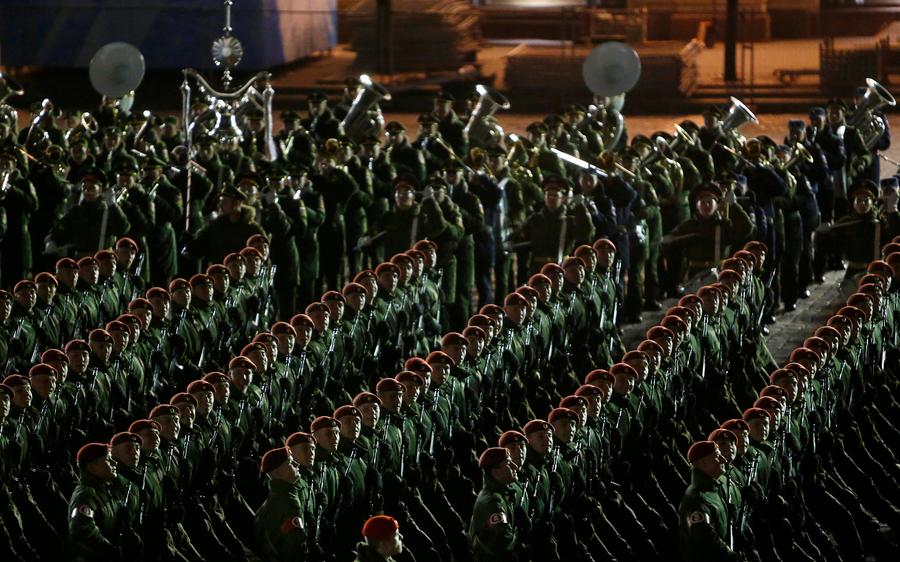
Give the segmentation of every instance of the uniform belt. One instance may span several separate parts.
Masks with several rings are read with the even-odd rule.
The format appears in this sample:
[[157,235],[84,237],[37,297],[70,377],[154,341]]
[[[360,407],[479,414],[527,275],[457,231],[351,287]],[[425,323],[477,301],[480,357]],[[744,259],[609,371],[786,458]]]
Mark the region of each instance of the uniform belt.
[[688,264],[689,268],[693,269],[698,268],[712,268],[717,266],[716,262],[712,260],[688,260]]
[[868,263],[864,262],[849,261],[847,265],[848,269],[862,270],[866,270],[868,266]]

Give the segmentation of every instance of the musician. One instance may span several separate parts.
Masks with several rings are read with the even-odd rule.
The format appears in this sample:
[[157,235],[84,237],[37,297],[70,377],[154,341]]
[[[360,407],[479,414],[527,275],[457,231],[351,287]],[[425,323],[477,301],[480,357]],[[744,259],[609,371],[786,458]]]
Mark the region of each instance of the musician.
[[689,167],[685,165],[684,160],[689,160],[700,175],[702,181],[713,181],[716,176],[716,171],[713,159],[711,153],[707,150],[703,148],[699,135],[700,129],[696,123],[690,120],[684,120],[679,125],[685,132],[689,134],[692,140],[691,142],[683,144],[680,151],[682,155],[679,160],[685,173],[685,189],[689,191],[700,184],[693,184],[691,179],[688,174]]
[[114,190],[106,187],[106,176],[98,167],[87,169],[80,181],[81,185],[82,199],[77,205],[73,207],[54,225],[47,242],[46,253],[54,255],[62,255],[73,254],[77,256],[91,255],[99,248],[110,247],[116,239],[126,234],[131,228],[129,220],[119,205]]
[[247,239],[256,234],[265,234],[261,226],[256,222],[254,209],[246,205],[247,195],[236,187],[231,186],[223,192],[219,198],[218,216],[206,225],[197,233],[196,237],[186,236],[186,248],[189,254],[200,259],[205,263],[216,263],[228,254],[238,251],[244,247]]
[[413,145],[425,157],[426,171],[429,176],[436,173],[449,161],[458,157],[459,153],[451,152],[446,148],[449,146],[443,138],[439,130],[439,121],[431,114],[425,113],[418,116],[419,134]]
[[492,233],[485,221],[485,211],[479,198],[471,191],[463,173],[461,164],[455,161],[447,164],[443,170],[443,177],[448,187],[448,196],[456,205],[463,224],[463,234],[457,246],[456,254],[457,262],[457,286],[456,303],[449,311],[451,325],[457,325],[466,321],[472,309],[472,291],[476,284],[476,279],[483,283],[482,275],[487,274],[487,284],[490,279],[490,265],[487,261],[486,254],[493,245]]
[[[67,172],[65,178],[69,184],[72,184],[73,190],[72,196],[74,199],[78,195],[74,189],[77,185],[85,170],[89,168],[96,167],[96,158],[91,148],[91,141],[88,134],[80,134],[71,136],[68,143],[67,168]],[[78,202],[76,201],[67,201],[68,207]]]
[[[889,149],[891,142],[890,125],[888,120],[883,111],[877,110],[870,113],[871,119],[878,119],[884,124],[884,132],[874,143],[870,148],[872,160],[870,165],[860,173],[859,177],[864,177],[869,178],[876,182],[880,180],[880,160],[878,153]],[[850,109],[855,110],[864,102],[868,95],[875,95],[874,93],[870,94],[869,88],[865,86],[861,86],[856,88],[852,104]]]
[[324,92],[316,91],[310,94],[307,99],[308,113],[308,117],[302,120],[301,124],[303,128],[311,133],[316,142],[323,143],[330,138],[335,138],[339,136],[340,123],[328,106],[328,99]]
[[69,187],[64,173],[60,173],[64,166],[65,151],[57,145],[53,145],[41,154],[40,162],[32,168],[29,178],[34,184],[37,201],[37,208],[32,214],[29,221],[30,239],[30,252],[33,257],[35,271],[44,271],[50,269],[54,260],[42,255],[46,237],[63,215],[69,195]]
[[[842,218],[849,210],[849,189],[854,181],[854,169],[856,165],[870,164],[871,157],[864,145],[862,137],[857,129],[846,124],[846,103],[838,99],[831,99],[826,106],[826,130],[843,145],[845,159],[833,171],[832,176],[835,187],[835,200],[834,209],[835,219]],[[834,139],[829,139],[831,144],[835,143]],[[826,147],[826,153],[830,151]]]
[[29,223],[32,214],[38,209],[38,199],[33,185],[17,166],[18,158],[13,148],[0,153],[0,203],[5,213],[5,224],[6,230],[0,242],[0,251],[3,257],[3,263],[0,269],[0,284],[9,287],[19,280],[29,276],[32,269],[32,247]]
[[734,186],[728,185],[729,192],[725,192],[718,184],[710,182],[704,184],[691,194],[692,218],[679,225],[663,238],[662,244],[675,248],[682,254],[687,264],[687,274],[689,278],[717,266],[722,257],[730,253],[730,248],[749,240],[753,233],[753,225],[746,213],[733,199],[731,191]]
[[361,83],[357,77],[349,77],[345,79],[341,99],[334,105],[333,112],[337,119],[342,120],[346,118],[352,106],[355,99],[362,87]]
[[798,144],[811,155],[812,163],[800,157],[790,170],[797,181],[797,188],[794,194],[794,202],[799,213],[802,225],[801,234],[801,247],[798,277],[790,282],[797,284],[799,298],[809,297],[808,287],[814,280],[812,237],[821,222],[821,216],[815,187],[830,180],[824,155],[819,147],[805,142],[805,127],[801,120],[792,120],[789,124],[789,141],[797,140],[792,146]]
[[536,157],[531,160],[528,165],[538,182],[545,176],[554,176],[564,178],[568,176],[564,165],[558,156],[551,151],[547,141],[548,129],[544,123],[540,122],[533,122],[525,129],[528,135],[528,139],[536,152]]
[[465,130],[466,125],[457,115],[453,109],[453,104],[455,101],[455,97],[447,91],[441,90],[433,99],[433,110],[432,115],[437,120],[438,130],[442,137],[452,148],[457,155],[463,155],[467,154],[469,146],[468,134]]
[[566,179],[559,177],[547,177],[541,186],[544,191],[544,206],[538,211],[531,214],[525,222],[517,238],[528,242],[532,254],[531,271],[537,271],[547,263],[558,263],[561,257],[569,256],[577,244],[593,239],[594,227],[583,197],[576,198],[569,202],[567,198],[570,187]]
[[101,144],[95,150],[96,161],[107,174],[111,173],[117,164],[118,159],[128,155],[125,145],[123,141],[124,132],[114,125],[105,127],[102,131],[101,136]]
[[426,163],[424,155],[409,140],[404,126],[396,121],[391,121],[386,125],[385,130],[387,136],[386,155],[395,168],[397,175],[405,174],[410,176],[419,183],[423,183],[426,178]]
[[881,240],[893,240],[896,236],[900,235],[900,211],[898,211],[898,200],[900,200],[900,180],[895,176],[884,179],[880,181],[879,208],[878,213],[879,219],[883,225],[884,232],[881,237]]
[[817,248],[835,247],[847,262],[847,267],[842,284],[848,290],[856,286],[855,279],[865,273],[868,262],[879,257],[881,245],[890,239],[878,215],[875,202],[878,198],[878,188],[872,180],[860,179],[855,182],[849,192],[852,203],[852,212],[831,225],[825,224],[817,233]]
[[176,146],[183,145],[186,140],[184,132],[181,126],[179,117],[175,115],[170,115],[163,118],[160,137],[160,141],[165,145],[167,152],[171,153]]
[[314,190],[322,196],[325,210],[325,217],[319,229],[319,238],[322,251],[320,255],[321,280],[329,288],[336,290],[343,286],[344,267],[345,261],[355,241],[349,237],[350,233],[360,233],[359,224],[350,225],[350,221],[359,221],[360,217],[350,215],[347,210],[360,196],[360,187],[338,160],[343,149],[337,139],[329,139],[325,144],[323,152],[319,156],[318,172],[311,176]]

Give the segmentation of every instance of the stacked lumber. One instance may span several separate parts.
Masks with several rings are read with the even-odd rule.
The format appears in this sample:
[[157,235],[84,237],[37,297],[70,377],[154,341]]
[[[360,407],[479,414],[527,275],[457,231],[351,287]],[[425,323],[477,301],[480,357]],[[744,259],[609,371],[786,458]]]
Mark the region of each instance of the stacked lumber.
[[[460,0],[392,0],[392,9],[390,41],[392,56],[392,72],[397,73],[454,70],[474,60],[479,46],[480,32],[478,11],[468,2]],[[356,65],[365,68],[375,68],[378,62],[378,34],[374,0],[359,0],[353,4],[348,2],[341,16],[346,18],[346,30],[350,38],[350,48],[357,53]]]
[[[538,95],[543,94],[564,100],[568,103],[590,99],[591,95],[582,79],[582,63],[589,53],[589,49],[580,47],[572,49],[530,46],[520,52],[512,55],[508,59],[505,77],[506,91]],[[687,44],[675,41],[659,41],[634,46],[640,55],[642,68],[641,77],[629,96],[636,98],[659,98],[682,97],[690,93],[696,86],[698,78],[697,57],[703,46],[694,42]]]

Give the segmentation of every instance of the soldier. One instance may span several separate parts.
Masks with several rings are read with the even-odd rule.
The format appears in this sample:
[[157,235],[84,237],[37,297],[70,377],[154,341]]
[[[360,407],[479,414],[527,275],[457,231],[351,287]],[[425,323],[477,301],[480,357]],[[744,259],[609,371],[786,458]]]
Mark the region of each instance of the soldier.
[[301,120],[301,126],[313,136],[318,143],[323,143],[328,139],[339,137],[339,122],[328,106],[328,99],[324,92],[316,91],[310,94],[307,99],[308,115],[306,119]]
[[131,228],[129,220],[121,208],[115,192],[106,186],[106,174],[97,168],[89,168],[80,179],[82,198],[77,205],[68,210],[59,222],[51,230],[49,242],[46,251],[50,253],[63,254],[70,254],[80,257],[92,254],[98,250],[111,247],[118,238],[126,234]]
[[91,560],[99,558],[114,560],[121,558],[121,554],[116,533],[118,509],[118,500],[114,495],[112,483],[118,474],[108,444],[104,443],[89,443],[79,450],[76,458],[80,474],[79,483],[72,495],[69,504],[69,552],[76,560]]
[[733,550],[733,546],[728,541],[730,522],[728,509],[719,491],[720,479],[724,469],[724,460],[716,443],[711,441],[701,441],[691,445],[687,457],[692,466],[692,482],[681,501],[679,508],[680,527],[679,538],[681,553],[684,560],[740,560],[742,556]]
[[818,247],[836,249],[848,262],[842,286],[846,292],[856,286],[856,279],[864,273],[867,263],[880,255],[880,247],[886,239],[885,225],[880,221],[874,204],[878,197],[878,188],[873,181],[864,179],[854,183],[848,194],[852,202],[852,212],[842,218],[833,225],[823,227],[820,231],[817,240]]
[[519,467],[514,464],[507,449],[495,446],[484,451],[479,458],[478,467],[483,471],[484,485],[476,500],[468,533],[476,561],[508,561],[517,560],[515,553],[517,547],[516,492],[513,485],[518,479],[517,475]]
[[308,559],[307,537],[308,533],[296,485],[299,475],[299,467],[285,446],[265,452],[260,463],[260,476],[268,476],[269,492],[267,499],[256,512],[255,521],[256,544],[260,554],[270,560],[293,560],[300,561]]
[[593,239],[593,226],[586,208],[581,200],[572,202],[572,208],[568,208],[567,194],[569,187],[568,182],[560,177],[549,177],[541,184],[544,191],[544,207],[539,211],[531,215],[526,221],[520,238],[530,242],[532,257],[532,271],[537,270],[548,263],[560,263],[564,257],[570,255],[572,251],[579,243]]
[[30,274],[32,267],[32,245],[29,224],[31,216],[38,208],[38,199],[33,184],[17,168],[17,156],[13,150],[0,151],[0,179],[4,179],[2,198],[0,198],[0,205],[5,213],[5,230],[0,247],[3,256],[2,285],[9,286]]
[[357,556],[355,562],[394,562],[393,556],[403,554],[404,548],[402,541],[403,536],[400,532],[397,520],[387,515],[376,515],[369,518],[362,527],[362,534],[365,541],[357,543]]
[[201,229],[193,240],[188,239],[187,248],[190,254],[200,258],[205,263],[217,262],[229,253],[236,252],[243,248],[248,238],[256,234],[265,234],[262,228],[255,220],[255,213],[252,207],[245,205],[247,195],[236,187],[227,187],[219,198],[219,214],[216,218]]
[[405,127],[400,122],[392,121],[386,125],[385,130],[387,137],[386,155],[393,165],[397,175],[406,175],[412,178],[418,184],[424,183],[426,179],[426,170],[424,157],[420,151],[412,145],[407,136]]
[[440,134],[452,148],[456,155],[464,155],[468,154],[468,137],[465,124],[457,115],[453,109],[453,104],[456,100],[451,93],[441,90],[433,99],[433,114],[437,121],[438,130]]

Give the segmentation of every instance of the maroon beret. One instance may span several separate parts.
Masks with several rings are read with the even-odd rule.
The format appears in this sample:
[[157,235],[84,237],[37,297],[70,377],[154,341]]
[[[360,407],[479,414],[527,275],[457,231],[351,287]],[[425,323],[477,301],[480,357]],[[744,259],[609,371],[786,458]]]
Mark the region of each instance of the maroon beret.
[[283,465],[284,463],[288,461],[289,456],[286,448],[282,447],[280,448],[270,450],[263,455],[260,465],[260,475],[267,474]]
[[509,452],[504,447],[493,447],[485,450],[480,456],[478,460],[478,465],[480,469],[487,470],[492,468],[508,460],[509,456]]
[[77,454],[76,459],[79,467],[82,467],[97,459],[106,458],[109,452],[109,445],[106,443],[88,443],[80,448]]
[[718,445],[712,441],[698,441],[689,448],[687,455],[688,462],[693,463],[699,460],[715,453],[718,449]]

